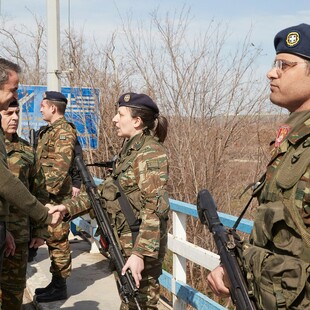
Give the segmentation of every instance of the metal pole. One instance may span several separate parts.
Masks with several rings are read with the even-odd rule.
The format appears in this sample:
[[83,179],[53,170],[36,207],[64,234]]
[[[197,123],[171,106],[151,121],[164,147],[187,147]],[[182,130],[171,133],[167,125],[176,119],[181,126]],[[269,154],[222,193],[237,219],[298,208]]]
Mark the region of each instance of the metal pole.
[[46,0],[47,10],[47,38],[48,36],[47,43],[47,90],[61,91],[60,70],[59,64],[60,46],[60,29],[59,6],[59,0]]

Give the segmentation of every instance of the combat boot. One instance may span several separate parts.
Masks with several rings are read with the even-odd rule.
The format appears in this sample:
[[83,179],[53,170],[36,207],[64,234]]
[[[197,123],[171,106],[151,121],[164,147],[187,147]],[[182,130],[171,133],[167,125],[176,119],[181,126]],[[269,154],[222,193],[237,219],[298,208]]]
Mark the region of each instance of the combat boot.
[[53,301],[67,299],[67,290],[66,279],[59,277],[53,276],[52,281],[45,289],[47,289],[42,292],[44,293],[37,294],[36,291],[40,289],[37,289],[35,292],[37,296],[36,297],[36,301],[39,302],[51,302]]
[[35,295],[39,295],[50,291],[53,287],[54,283],[55,279],[54,281],[54,276],[53,276],[51,281],[47,286],[43,288],[39,288],[35,289]]

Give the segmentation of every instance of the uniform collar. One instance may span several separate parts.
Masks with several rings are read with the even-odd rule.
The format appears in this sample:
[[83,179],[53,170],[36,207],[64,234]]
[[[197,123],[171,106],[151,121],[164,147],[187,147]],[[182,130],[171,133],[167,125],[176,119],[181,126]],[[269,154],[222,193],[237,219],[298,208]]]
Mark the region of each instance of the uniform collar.
[[63,116],[59,118],[48,127],[55,127],[59,125],[60,124],[64,123],[66,120],[64,116]]

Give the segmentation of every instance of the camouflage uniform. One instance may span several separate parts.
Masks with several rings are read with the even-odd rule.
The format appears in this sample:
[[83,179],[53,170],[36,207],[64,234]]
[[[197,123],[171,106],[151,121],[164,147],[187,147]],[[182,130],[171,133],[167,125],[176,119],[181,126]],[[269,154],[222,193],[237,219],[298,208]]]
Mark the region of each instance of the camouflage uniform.
[[[48,214],[48,209],[43,206],[28,190],[22,183],[19,179],[12,174],[8,168],[7,163],[7,157],[5,147],[3,130],[0,127],[0,222],[6,221],[8,217],[9,213],[9,205],[15,205],[19,209],[23,211],[23,213],[29,216],[36,221],[41,224],[47,223],[51,223],[52,216]],[[1,269],[2,261],[5,238],[5,230],[0,232],[0,271]],[[1,291],[0,289],[0,306],[1,304]]]
[[[36,237],[44,239],[48,238],[47,226],[43,227],[38,226],[32,220],[32,232],[30,232],[30,218],[14,206],[10,206],[10,212],[7,224],[7,228],[13,236],[16,244],[15,256],[4,257],[3,262],[3,268],[1,278],[1,285],[3,293],[3,302],[2,309],[8,309],[12,310],[21,308],[23,298],[23,294],[26,283],[26,274],[28,251],[28,243],[31,237]],[[39,164],[35,161],[35,156],[32,148],[29,143],[14,134],[12,141],[5,140],[8,164],[9,168],[14,175],[19,178],[30,191],[34,195],[38,198],[41,203],[46,204],[48,201],[48,194],[45,188],[45,182],[43,172],[40,168]]]
[[[42,166],[44,172],[47,190],[50,195],[50,203],[56,204],[60,204],[63,200],[71,198],[72,182],[69,171],[73,161],[75,142],[76,144],[76,130],[73,124],[69,123],[64,117],[62,117],[40,132],[37,149],[37,154],[38,160]],[[47,241],[51,262],[50,272],[54,275],[64,278],[69,277],[71,272],[71,256],[68,238],[69,232],[69,223],[64,222],[53,228],[49,225],[49,232],[51,236]]]
[[[128,141],[121,151],[117,160],[113,174],[103,184],[99,186],[99,190],[116,231],[123,249],[128,258],[132,253],[144,259],[145,268],[142,273],[142,278],[138,296],[138,300],[142,309],[157,309],[157,305],[159,298],[159,283],[158,279],[162,272],[162,265],[166,251],[167,239],[167,225],[169,206],[168,194],[166,189],[168,178],[168,162],[166,152],[162,144],[154,137],[148,134],[143,133],[135,136]],[[137,219],[141,222],[136,240],[133,246],[131,231],[117,199],[118,193],[118,189],[114,182],[114,178],[118,180],[131,204],[133,210]],[[89,203],[85,197],[80,195],[77,206],[73,201],[65,203],[71,215],[84,211],[89,207]],[[131,300],[129,305],[122,303],[121,309],[136,309],[135,303]]]
[[286,122],[289,132],[285,139],[277,146],[273,145],[271,160],[267,168],[266,178],[262,186],[256,193],[260,203],[251,236],[251,245],[245,245],[244,253],[245,257],[245,264],[250,276],[254,275],[254,288],[257,292],[259,306],[263,309],[310,309],[310,285],[309,281],[310,263],[310,139],[310,111],[292,113]]

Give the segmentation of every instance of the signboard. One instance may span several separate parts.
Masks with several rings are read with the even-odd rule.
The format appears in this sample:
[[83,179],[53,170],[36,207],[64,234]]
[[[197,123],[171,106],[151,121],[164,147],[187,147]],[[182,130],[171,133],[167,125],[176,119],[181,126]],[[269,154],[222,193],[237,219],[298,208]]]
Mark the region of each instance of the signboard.
[[[78,132],[78,138],[83,148],[87,148],[98,149],[98,134],[99,120],[98,105],[100,97],[100,93],[99,89],[87,88],[78,88],[62,87],[61,92],[67,97],[68,101],[65,116],[67,120],[75,124]],[[32,128],[36,130],[48,124],[42,119],[40,111],[40,103],[43,97],[43,93],[47,90],[47,86],[39,86],[19,85],[18,94],[19,101],[22,107],[20,114],[20,131],[19,133],[24,139],[29,140],[29,132]]]

